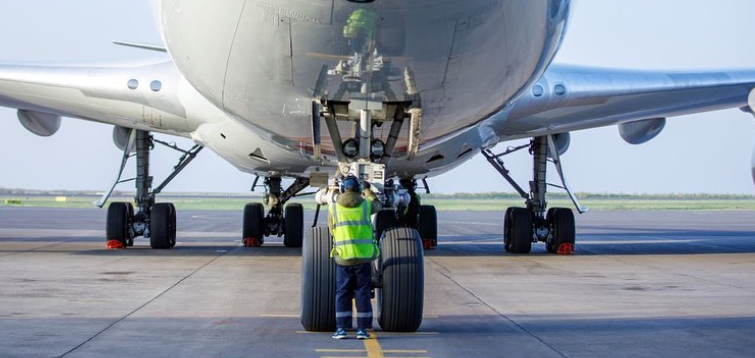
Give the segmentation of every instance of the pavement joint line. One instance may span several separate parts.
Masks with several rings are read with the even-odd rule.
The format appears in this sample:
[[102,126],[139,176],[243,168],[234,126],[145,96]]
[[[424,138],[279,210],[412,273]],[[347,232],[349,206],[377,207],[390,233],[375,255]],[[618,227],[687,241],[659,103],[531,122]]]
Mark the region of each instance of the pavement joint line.
[[[431,259],[427,259],[428,262],[432,263],[431,267],[434,267],[439,274],[445,277],[477,300],[483,305],[499,316],[503,318],[519,329],[527,334],[539,342],[543,345],[564,358],[569,358],[568,356],[553,346],[547,343],[541,338],[518,323],[508,316],[497,310],[480,297],[471,291],[459,282],[452,278],[443,265]],[[442,270],[436,269],[438,267],[444,268]]]
[[287,314],[261,314],[260,317],[269,318],[299,318],[300,316],[301,315]]
[[227,255],[230,251],[221,254],[196,269],[154,297],[122,317],[118,319],[91,337],[56,358],[62,358],[72,353],[98,337],[116,325],[122,322],[161,297],[171,290],[179,285],[189,278],[196,274],[198,272],[216,261],[222,257]]
[[68,243],[74,242],[79,238],[74,237],[68,240],[60,241],[45,245],[25,250],[12,251],[5,253],[7,254],[0,255],[0,259],[10,256],[39,251],[39,250],[56,246],[61,245]]

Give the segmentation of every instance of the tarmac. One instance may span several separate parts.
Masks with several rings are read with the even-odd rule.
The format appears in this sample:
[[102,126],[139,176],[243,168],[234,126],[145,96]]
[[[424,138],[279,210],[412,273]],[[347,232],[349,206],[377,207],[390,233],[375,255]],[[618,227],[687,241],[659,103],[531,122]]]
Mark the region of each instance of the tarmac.
[[[329,333],[308,333],[299,325],[301,250],[284,248],[279,238],[269,239],[262,248],[245,248],[240,244],[241,211],[178,211],[178,246],[172,250],[151,250],[147,241],[138,238],[134,247],[124,250],[105,250],[105,210],[0,207],[0,357],[365,357],[369,358],[436,357],[752,357],[755,345],[755,212],[592,212],[577,217],[577,242],[575,256],[549,255],[541,243],[528,256],[504,253],[501,236],[503,212],[439,212],[439,247],[426,253],[424,321],[418,333],[402,334],[382,332],[375,323],[374,339],[364,341],[331,339]],[[313,213],[307,211],[305,221],[311,223]]]

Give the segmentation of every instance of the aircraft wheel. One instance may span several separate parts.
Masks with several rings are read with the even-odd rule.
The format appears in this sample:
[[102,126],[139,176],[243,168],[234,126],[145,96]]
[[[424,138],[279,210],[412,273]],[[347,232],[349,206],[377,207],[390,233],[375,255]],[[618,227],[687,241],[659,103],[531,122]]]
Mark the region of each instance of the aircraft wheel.
[[301,323],[306,331],[332,331],[336,328],[335,311],[335,262],[329,257],[332,246],[332,240],[327,227],[315,227],[310,230],[309,238],[303,242],[302,255]]
[[377,291],[378,323],[383,330],[389,332],[415,332],[421,326],[423,313],[424,285],[424,273],[423,252],[419,232],[414,229],[406,228],[395,228],[386,231],[380,244],[381,252],[380,269],[382,273],[382,288]]
[[[553,214],[556,209],[557,208],[549,208],[547,211],[546,216],[546,220],[552,228],[553,216]],[[554,245],[552,240],[547,242],[546,241],[546,246],[547,252],[551,253],[555,253],[556,249]]]
[[130,227],[133,209],[132,205],[130,203],[118,202],[114,202],[109,205],[107,214],[106,235],[106,240],[109,244],[112,241],[117,241],[116,246],[124,247],[133,245],[133,239],[130,235]]
[[548,221],[551,223],[553,236],[551,247],[548,252],[556,252],[560,254],[569,254],[573,253],[575,241],[575,222],[574,215],[571,209],[563,208],[556,208],[548,218]]
[[153,249],[171,249],[175,244],[176,228],[175,209],[171,203],[158,203],[153,205],[150,216],[150,244]]
[[437,212],[435,207],[430,205],[423,205],[420,207],[419,224],[419,232],[423,245],[423,249],[432,250],[437,247]]
[[509,235],[508,239],[510,252],[518,254],[525,254],[531,251],[533,233],[532,216],[529,210],[522,208],[511,208],[509,215],[509,228],[504,230],[508,230]]
[[243,214],[243,230],[242,240],[245,247],[254,247],[261,246],[264,242],[264,206],[260,203],[250,203],[245,206]]
[[304,222],[303,217],[303,208],[301,204],[293,203],[286,206],[284,214],[284,246],[289,247],[302,247]]
[[172,203],[168,203],[168,204],[170,208],[170,220],[172,227],[172,232],[170,246],[172,248],[176,246],[176,241],[177,219],[177,212],[174,204]]
[[396,214],[395,210],[389,209],[385,209],[387,210],[382,210],[377,213],[375,219],[375,237],[380,241],[384,232],[389,229],[397,227],[397,223]]
[[509,206],[506,210],[504,214],[504,223],[503,234],[504,248],[506,252],[511,252],[511,248],[512,236],[511,230],[512,226],[511,221],[511,212],[513,208]]

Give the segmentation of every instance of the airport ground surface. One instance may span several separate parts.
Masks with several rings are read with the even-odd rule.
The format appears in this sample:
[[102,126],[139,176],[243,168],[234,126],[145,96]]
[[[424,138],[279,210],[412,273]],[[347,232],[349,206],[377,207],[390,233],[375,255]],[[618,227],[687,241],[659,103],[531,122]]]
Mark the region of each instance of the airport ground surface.
[[262,248],[244,248],[239,244],[241,213],[221,211],[179,211],[178,247],[167,251],[150,250],[144,239],[128,250],[104,250],[104,210],[0,207],[0,357],[435,357],[752,357],[755,347],[755,212],[592,212],[578,217],[577,251],[575,256],[552,256],[540,244],[529,255],[517,256],[503,253],[501,212],[439,212],[439,249],[426,254],[425,318],[419,333],[393,334],[375,330],[376,339],[335,341],[326,333],[304,333],[299,322],[300,250],[283,248],[278,238]]

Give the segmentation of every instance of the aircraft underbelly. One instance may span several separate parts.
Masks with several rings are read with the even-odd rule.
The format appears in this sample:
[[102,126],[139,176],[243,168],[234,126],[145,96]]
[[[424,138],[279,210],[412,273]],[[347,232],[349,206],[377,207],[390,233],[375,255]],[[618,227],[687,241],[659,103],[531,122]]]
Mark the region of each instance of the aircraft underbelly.
[[[469,127],[498,111],[507,104],[539,75],[551,59],[561,35],[561,18],[553,19],[554,7],[568,2],[549,0],[526,1],[514,0],[379,0],[369,3],[357,3],[344,0],[224,0],[224,6],[196,0],[164,0],[161,15],[167,46],[178,68],[200,93],[228,114],[269,134],[271,139],[288,148],[311,148],[312,99],[316,97],[334,101],[348,101],[366,90],[372,97],[385,102],[406,101],[409,76],[419,92],[423,112],[421,145]],[[338,69],[358,57],[364,72],[369,72],[361,81],[367,85],[354,88],[349,77]],[[343,137],[351,136],[353,129],[348,123],[340,123]],[[389,130],[385,126],[375,132],[376,136],[387,136]],[[405,132],[400,137],[398,149],[407,136]],[[326,137],[323,141],[326,152],[329,141]]]
[[[536,71],[548,40],[548,1],[488,0],[454,1],[378,1],[366,4],[327,0],[280,0],[272,2],[246,0],[226,0],[227,5],[220,7],[207,2],[178,0],[171,6],[173,12],[166,16],[166,39],[180,69],[197,88],[215,103],[233,115],[256,124],[274,133],[295,136],[306,135],[301,126],[309,123],[310,101],[322,66],[333,68],[343,59],[359,51],[361,39],[348,32],[365,30],[349,24],[355,11],[364,10],[374,13],[374,23],[367,24],[377,53],[390,67],[382,77],[373,79],[376,88],[381,89],[387,85],[397,98],[402,100],[405,90],[402,73],[407,68],[412,68],[423,100],[426,127],[423,133],[428,140],[470,125],[500,108],[525,84]],[[338,76],[328,76],[328,95],[336,96],[342,81]]]

